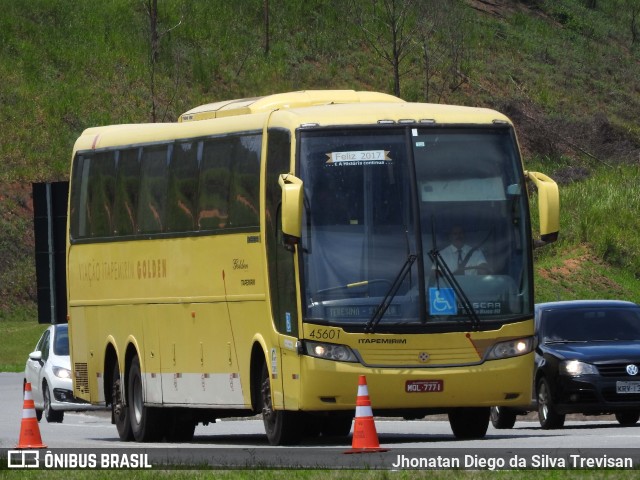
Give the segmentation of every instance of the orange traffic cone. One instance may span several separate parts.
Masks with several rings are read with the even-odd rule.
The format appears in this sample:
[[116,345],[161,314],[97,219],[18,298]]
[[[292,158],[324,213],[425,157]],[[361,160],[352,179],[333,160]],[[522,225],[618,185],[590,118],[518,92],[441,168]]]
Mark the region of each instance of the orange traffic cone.
[[35,407],[32,395],[31,383],[25,383],[24,394],[24,401],[22,418],[20,435],[18,445],[17,443],[16,448],[20,449],[48,448],[42,442],[36,415]]
[[355,453],[380,452],[388,451],[388,449],[380,448],[371,406],[365,375],[360,375],[359,380],[356,404],[356,416],[354,420],[354,430],[352,440],[352,449],[344,452],[348,454]]

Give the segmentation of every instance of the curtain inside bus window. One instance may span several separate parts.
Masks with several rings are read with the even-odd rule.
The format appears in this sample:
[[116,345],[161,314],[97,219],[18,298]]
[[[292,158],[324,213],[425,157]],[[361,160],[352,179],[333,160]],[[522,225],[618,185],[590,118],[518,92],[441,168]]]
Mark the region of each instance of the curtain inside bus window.
[[259,190],[260,158],[262,135],[243,135],[237,138],[237,142],[233,146],[232,160],[233,178],[230,186],[229,205],[229,226],[233,228],[248,227],[259,227]]
[[118,165],[116,181],[116,186],[114,206],[114,233],[118,236],[122,236],[135,235],[137,231],[137,211],[140,177],[140,148],[121,149],[118,159]]
[[196,230],[196,223],[199,165],[198,151],[201,151],[202,142],[194,141],[178,142],[174,147],[170,170],[167,199],[166,232],[190,232]]
[[224,138],[204,140],[199,186],[199,195],[198,202],[199,208],[197,220],[199,230],[204,231],[220,230],[227,227],[229,216],[228,210],[229,206],[229,195],[231,175],[232,144]]
[[168,181],[168,161],[170,157],[170,144],[158,146],[144,147],[142,154],[140,189],[138,201],[138,233],[146,234],[151,233],[160,233],[164,231],[166,199],[166,192]]
[[91,165],[89,173],[87,195],[86,199],[87,203],[87,215],[89,236],[96,238],[101,238],[113,236],[113,204],[115,189],[115,151],[104,151],[95,154],[90,161]]

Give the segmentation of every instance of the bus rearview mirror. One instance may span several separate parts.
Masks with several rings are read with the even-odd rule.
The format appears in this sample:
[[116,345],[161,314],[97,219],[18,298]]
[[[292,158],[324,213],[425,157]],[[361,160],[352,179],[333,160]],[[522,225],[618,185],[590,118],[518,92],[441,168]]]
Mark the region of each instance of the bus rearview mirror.
[[541,241],[543,245],[557,240],[559,229],[559,193],[557,184],[549,177],[544,174],[537,172],[525,172],[526,176],[536,185],[538,192],[538,204]]
[[282,228],[286,244],[292,244],[297,243],[301,236],[302,220],[303,192],[303,181],[291,174],[281,174],[279,177],[279,184],[282,190],[282,208],[281,212]]

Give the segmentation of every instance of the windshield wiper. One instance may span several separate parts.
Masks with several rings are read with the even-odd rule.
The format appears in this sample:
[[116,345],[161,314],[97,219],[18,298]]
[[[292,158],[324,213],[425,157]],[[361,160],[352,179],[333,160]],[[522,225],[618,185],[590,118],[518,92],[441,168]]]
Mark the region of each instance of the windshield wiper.
[[436,281],[437,279],[437,274],[441,272],[444,277],[454,290],[469,318],[474,328],[478,328],[481,322],[479,317],[468,297],[442,257],[438,249],[434,248],[427,253],[436,267]]
[[374,312],[371,318],[367,323],[364,330],[365,333],[373,333],[375,327],[380,321],[393,300],[406,276],[410,270],[417,257],[416,255],[410,254],[398,273],[383,299]]

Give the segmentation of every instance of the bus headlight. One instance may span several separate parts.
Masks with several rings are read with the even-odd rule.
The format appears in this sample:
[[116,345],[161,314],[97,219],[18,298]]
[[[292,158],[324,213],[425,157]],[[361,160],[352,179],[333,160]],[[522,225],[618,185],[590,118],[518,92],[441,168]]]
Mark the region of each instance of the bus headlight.
[[359,362],[352,350],[348,346],[326,343],[310,341],[304,341],[305,349],[305,353],[310,356],[323,359],[346,362]]
[[573,376],[588,375],[598,375],[598,370],[594,365],[586,363],[576,360],[567,360],[561,362],[559,366],[559,373],[563,375]]
[[519,356],[527,354],[531,352],[533,347],[533,337],[528,337],[526,338],[516,339],[497,343],[492,347],[487,356],[487,360],[492,360],[501,359]]

